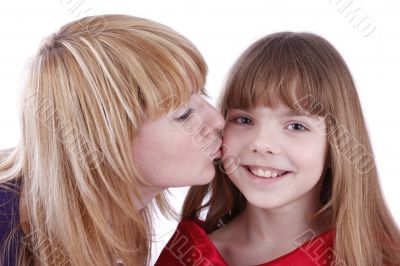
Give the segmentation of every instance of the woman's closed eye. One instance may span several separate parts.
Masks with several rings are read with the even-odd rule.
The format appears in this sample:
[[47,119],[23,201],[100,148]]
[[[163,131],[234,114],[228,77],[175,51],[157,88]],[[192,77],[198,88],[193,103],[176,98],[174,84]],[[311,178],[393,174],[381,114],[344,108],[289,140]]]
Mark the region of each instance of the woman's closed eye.
[[188,108],[182,115],[175,119],[178,120],[176,121],[182,122],[190,118],[193,113],[194,110],[192,108]]

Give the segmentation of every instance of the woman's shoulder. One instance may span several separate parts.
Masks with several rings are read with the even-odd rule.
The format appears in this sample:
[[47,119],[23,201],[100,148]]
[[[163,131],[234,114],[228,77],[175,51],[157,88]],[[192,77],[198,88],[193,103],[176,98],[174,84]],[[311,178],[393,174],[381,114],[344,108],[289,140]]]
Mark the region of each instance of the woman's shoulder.
[[155,265],[157,266],[168,265],[213,265],[218,266],[227,265],[218,251],[211,241],[202,227],[204,223],[203,221],[196,219],[183,219],[178,225],[173,235],[162,251]]
[[10,183],[1,183],[0,186],[0,248],[1,252],[0,254],[3,265],[15,265],[16,257],[17,252],[20,241],[20,237],[22,237],[22,233],[18,230],[19,218],[19,206],[20,184],[19,182],[12,182]]
[[19,182],[9,182],[7,183],[0,183],[0,222],[9,222],[13,221],[18,214],[19,212],[18,207],[19,203],[20,187]]

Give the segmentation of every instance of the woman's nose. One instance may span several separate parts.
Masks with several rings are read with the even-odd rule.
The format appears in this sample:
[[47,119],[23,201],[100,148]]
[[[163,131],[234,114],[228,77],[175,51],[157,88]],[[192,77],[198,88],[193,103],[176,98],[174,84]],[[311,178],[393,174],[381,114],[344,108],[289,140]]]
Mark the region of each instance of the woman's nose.
[[205,111],[204,114],[203,120],[209,129],[213,130],[214,131],[222,131],[225,125],[225,120],[221,114],[220,114],[216,108],[215,108],[205,100],[203,98],[204,103],[203,107],[206,109],[206,113]]

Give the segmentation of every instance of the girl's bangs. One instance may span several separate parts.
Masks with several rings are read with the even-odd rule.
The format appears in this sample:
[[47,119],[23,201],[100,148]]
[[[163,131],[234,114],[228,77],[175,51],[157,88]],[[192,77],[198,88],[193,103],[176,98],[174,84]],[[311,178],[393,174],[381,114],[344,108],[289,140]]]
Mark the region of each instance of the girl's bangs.
[[237,62],[233,68],[225,90],[220,101],[221,110],[225,116],[228,108],[238,108],[246,110],[258,107],[265,107],[274,108],[279,105],[283,105],[300,112],[318,116],[324,116],[329,109],[330,87],[328,80],[323,78],[327,76],[325,72],[326,70],[317,60],[307,53],[308,47],[301,43],[296,43],[296,45],[288,45],[280,40],[271,39],[256,43],[247,50]]

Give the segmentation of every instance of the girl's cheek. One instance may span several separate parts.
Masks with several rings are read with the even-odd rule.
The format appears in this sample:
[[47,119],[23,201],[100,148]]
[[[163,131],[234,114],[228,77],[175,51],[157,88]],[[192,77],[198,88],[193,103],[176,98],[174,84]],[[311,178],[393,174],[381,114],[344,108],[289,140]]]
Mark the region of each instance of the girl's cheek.
[[223,145],[223,152],[226,156],[226,154],[236,153],[240,144],[241,143],[239,139],[236,140],[232,138],[228,137],[226,138],[224,138]]
[[229,134],[225,134],[224,132],[223,139],[223,144],[228,145],[230,144],[232,139],[230,135]]
[[231,129],[224,132],[224,138],[226,138],[226,141],[229,142],[235,142],[239,141],[245,137],[246,137],[246,132],[244,131],[233,129]]

